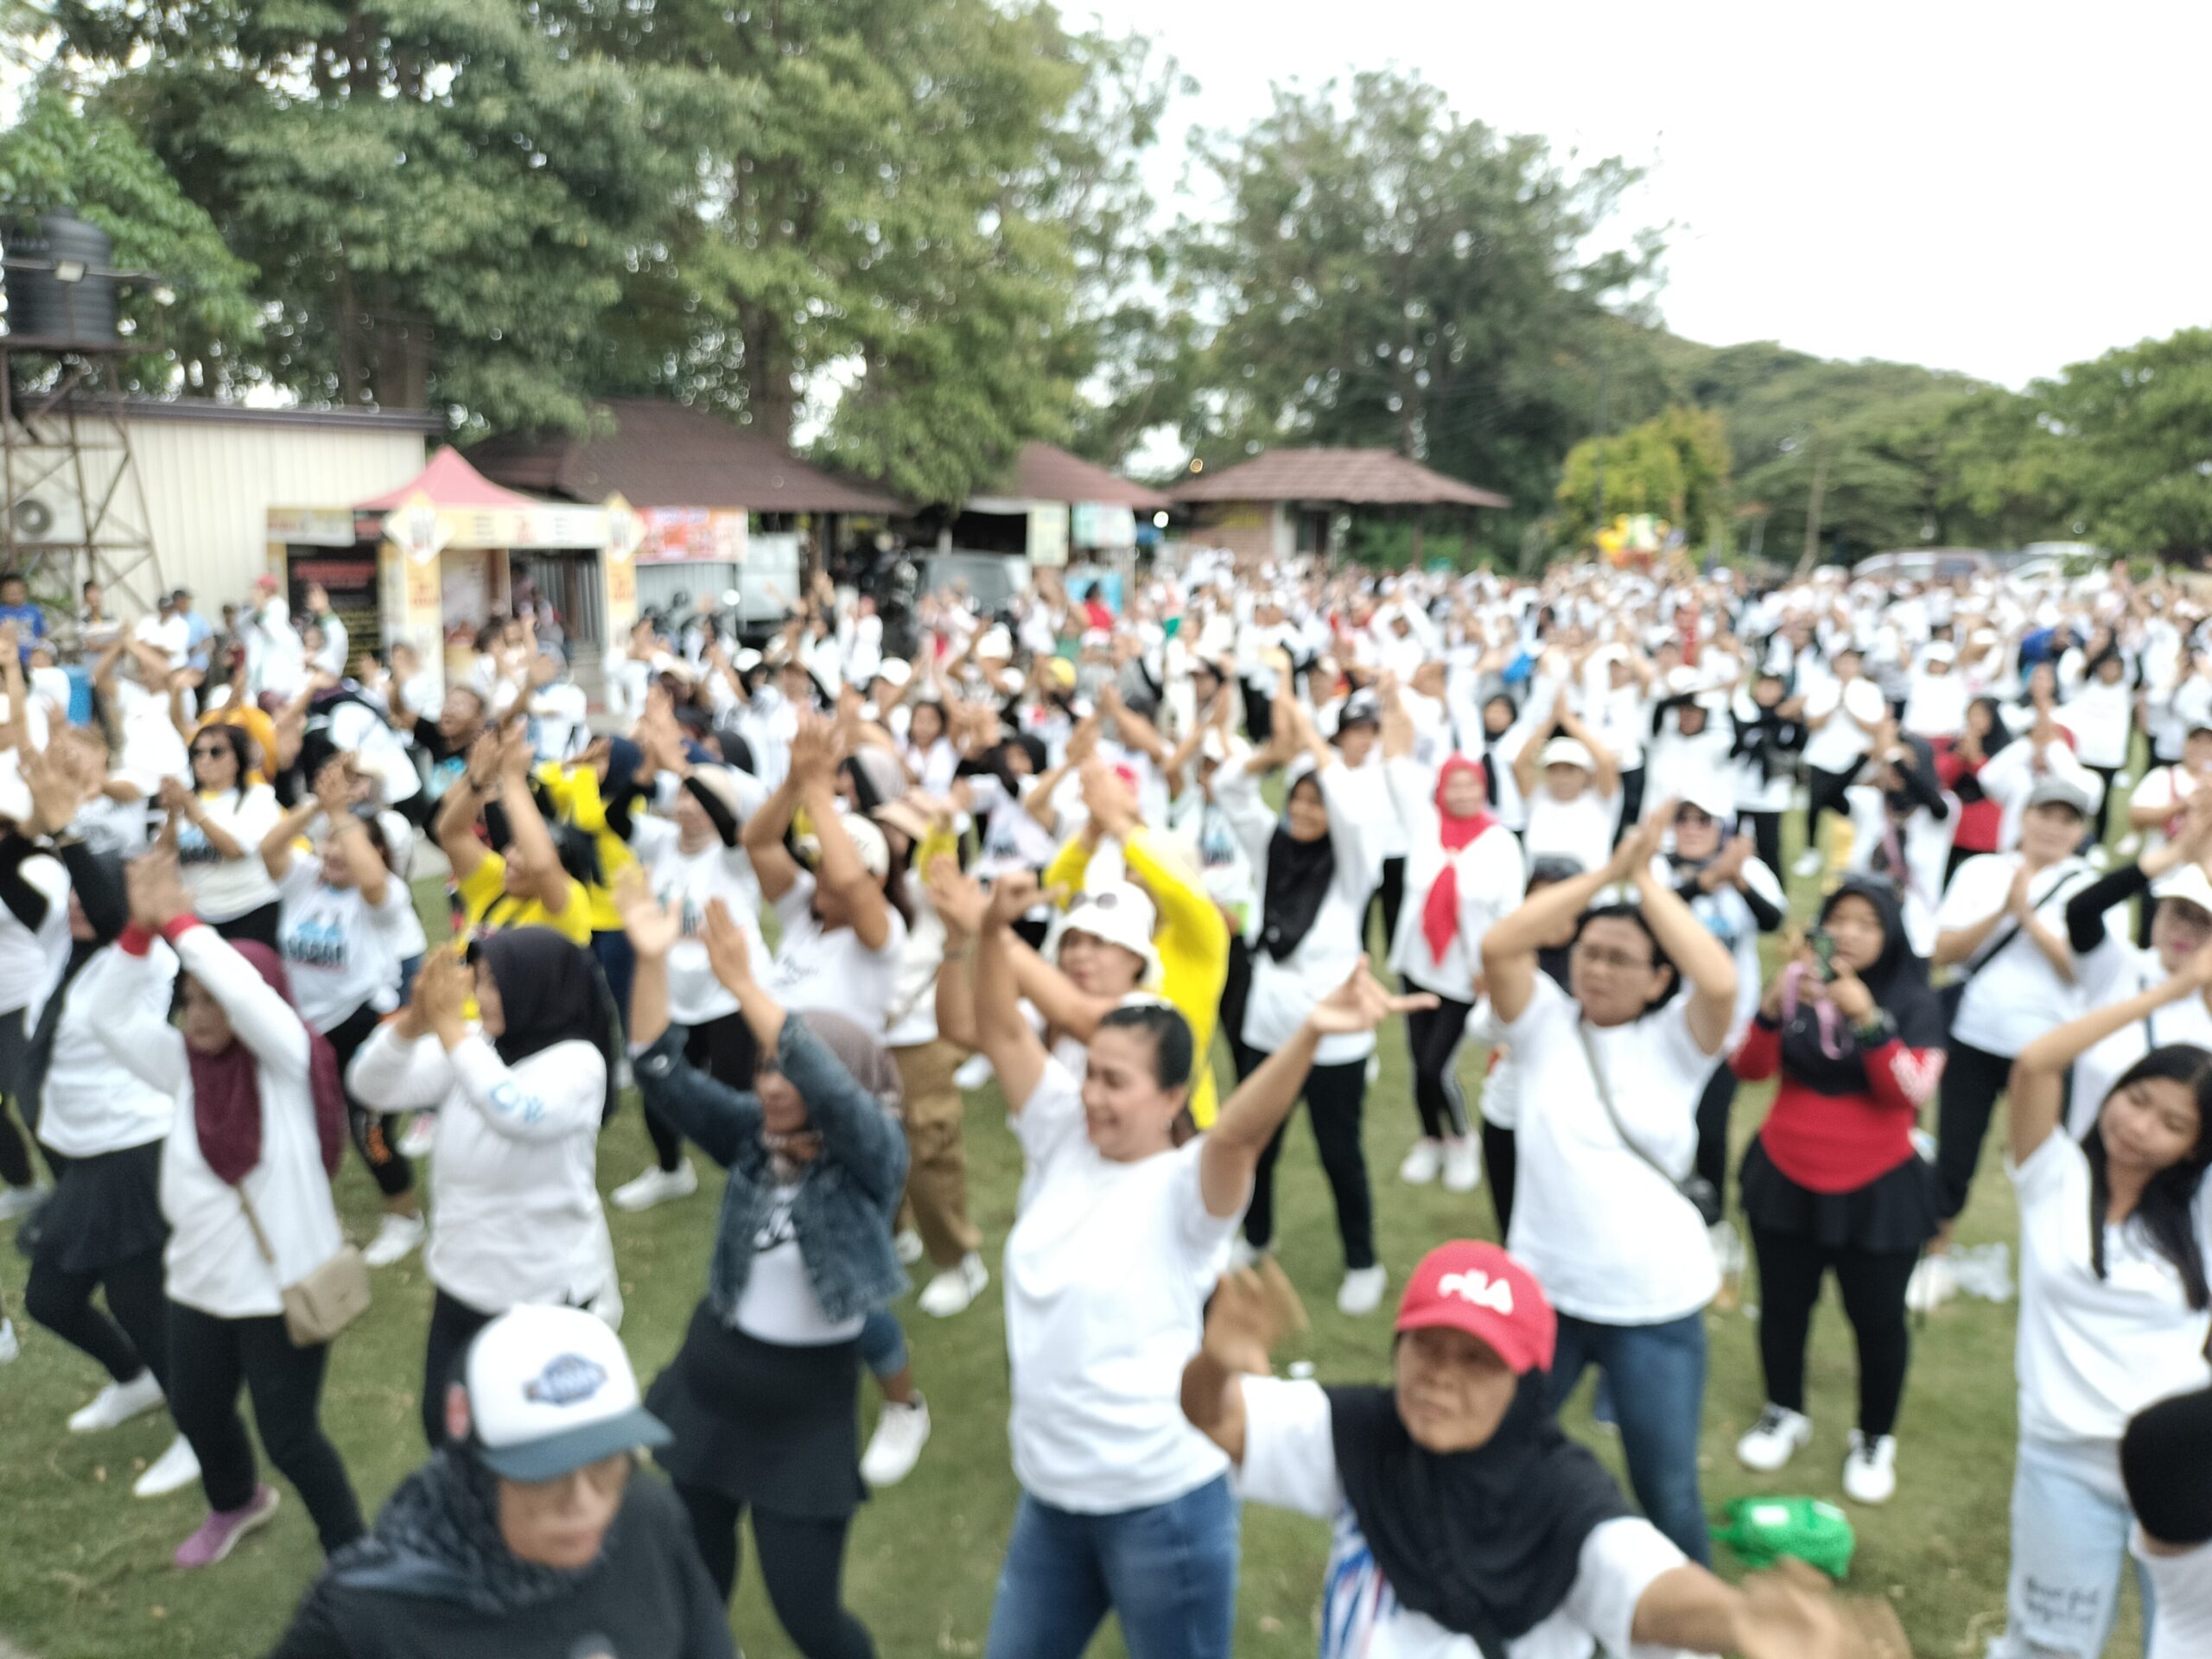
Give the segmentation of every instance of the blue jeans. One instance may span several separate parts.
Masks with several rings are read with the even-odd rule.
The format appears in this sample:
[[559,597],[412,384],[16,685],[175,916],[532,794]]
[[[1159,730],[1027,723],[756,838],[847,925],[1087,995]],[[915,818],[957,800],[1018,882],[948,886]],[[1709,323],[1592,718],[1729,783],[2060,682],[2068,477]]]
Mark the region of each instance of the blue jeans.
[[[2012,1550],[2007,1591],[2007,1629],[1990,1649],[1990,1659],[2092,1659],[2104,1654],[2116,1617],[2120,1573],[2126,1560],[2133,1517],[2120,1483],[2116,1451],[2110,1452],[2108,1469],[2086,1448],[2058,1449],[2024,1437],[2019,1441],[2012,1500]],[[2138,1566],[2147,1648],[2154,1614],[2152,1583]]]
[[629,1001],[635,966],[635,955],[625,932],[617,930],[594,931],[590,949],[599,964],[615,1008],[620,1028],[626,1037],[630,1015]]
[[870,1371],[878,1379],[892,1378],[908,1368],[909,1354],[900,1320],[887,1308],[880,1307],[872,1310],[866,1317],[859,1338],[859,1355]]
[[986,1659],[1080,1659],[1109,1609],[1116,1614],[1130,1659],[1228,1659],[1231,1649],[1239,1551],[1239,1510],[1225,1475],[1179,1497],[1158,1505],[1109,1514],[1077,1514],[1056,1508],[1023,1493],[1002,1568],[987,1641]]
[[1707,1340],[1702,1313],[1667,1323],[1640,1326],[1605,1325],[1561,1315],[1549,1392],[1554,1410],[1573,1392],[1586,1367],[1595,1363],[1605,1374],[1634,1494],[1649,1521],[1695,1562],[1710,1566],[1711,1544],[1700,1490],[1697,1461],[1707,1368]]

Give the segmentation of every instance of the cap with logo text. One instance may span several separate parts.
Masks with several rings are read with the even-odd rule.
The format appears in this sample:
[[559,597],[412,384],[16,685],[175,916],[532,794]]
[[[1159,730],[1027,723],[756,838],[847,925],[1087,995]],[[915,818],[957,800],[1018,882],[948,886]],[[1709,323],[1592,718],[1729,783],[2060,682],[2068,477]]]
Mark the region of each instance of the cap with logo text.
[[669,1444],[671,1432],[643,1408],[634,1373],[619,1337],[601,1319],[581,1309],[525,1305],[512,1309],[485,1327],[469,1348],[464,1375],[474,1437],[480,1459],[498,1475],[524,1483],[552,1480],[616,1453]]
[[1489,1345],[1516,1375],[1550,1369],[1556,1347],[1557,1317],[1541,1286],[1526,1268],[1496,1244],[1461,1239],[1436,1247],[1421,1260],[1403,1294],[1395,1325],[1397,1332],[1440,1327],[1458,1328]]

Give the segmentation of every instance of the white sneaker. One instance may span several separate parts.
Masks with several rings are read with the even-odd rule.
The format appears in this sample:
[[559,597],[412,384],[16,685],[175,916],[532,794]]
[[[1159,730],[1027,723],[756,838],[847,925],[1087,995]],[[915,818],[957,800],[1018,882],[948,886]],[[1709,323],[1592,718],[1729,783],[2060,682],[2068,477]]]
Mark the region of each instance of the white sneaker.
[[2109,868],[2111,859],[2110,852],[2103,844],[2096,844],[2090,849],[2088,855],[2088,861],[2093,869],[2101,872]]
[[19,1339],[10,1319],[0,1319],[0,1364],[9,1363],[19,1357],[21,1351]]
[[401,1155],[410,1160],[418,1160],[428,1156],[432,1150],[435,1141],[437,1118],[435,1111],[417,1112],[411,1117],[399,1138],[397,1149]]
[[953,1076],[955,1085],[963,1090],[979,1090],[990,1081],[995,1074],[993,1066],[988,1057],[979,1052],[971,1056],[957,1069]]
[[1349,1317],[1361,1317],[1374,1312],[1382,1299],[1388,1279],[1387,1269],[1380,1263],[1365,1268],[1347,1270],[1336,1299],[1338,1312]]
[[131,1488],[135,1498],[156,1498],[180,1491],[199,1480],[201,1466],[189,1442],[181,1433],[156,1462],[146,1470]]
[[1813,877],[1820,873],[1825,862],[1823,855],[1817,849],[1809,848],[1801,854],[1792,868],[1793,874],[1801,879]]
[[936,1318],[948,1318],[963,1312],[989,1283],[989,1273],[979,1255],[970,1252],[956,1266],[938,1272],[920,1292],[917,1300],[922,1311]]
[[907,1228],[894,1236],[894,1250],[901,1265],[912,1266],[921,1261],[925,1253],[925,1247],[918,1231]]
[[656,1165],[610,1193],[610,1199],[618,1208],[629,1212],[639,1212],[671,1200],[690,1196],[697,1191],[698,1177],[688,1160],[681,1159],[675,1171],[663,1171]]
[[1416,1141],[1400,1166],[1397,1178],[1403,1183],[1417,1185],[1425,1185],[1436,1180],[1444,1163],[1444,1146],[1441,1141],[1425,1138]]
[[896,1484],[911,1472],[931,1434],[931,1424],[926,1402],[918,1395],[910,1405],[886,1401],[880,1420],[860,1462],[860,1472],[869,1486],[880,1489]]
[[1747,1255],[1745,1245],[1733,1223],[1724,1218],[1712,1224],[1708,1236],[1717,1268],[1724,1278],[1740,1277],[1746,1265]]
[[1463,1193],[1475,1190],[1480,1183],[1480,1166],[1478,1143],[1471,1136],[1456,1136],[1444,1142],[1442,1185],[1446,1192]]
[[395,1265],[423,1243],[427,1235],[427,1225],[422,1217],[388,1212],[384,1217],[375,1237],[363,1250],[363,1258],[368,1268],[379,1268]]
[[10,1186],[0,1189],[0,1221],[17,1220],[37,1210],[49,1194],[50,1189],[45,1186],[35,1185],[28,1187]]
[[1752,1428],[1739,1440],[1735,1448],[1738,1459],[1746,1468],[1768,1474],[1782,1469],[1812,1438],[1812,1426],[1808,1418],[1798,1412],[1769,1403]]
[[1380,1078],[1379,1052],[1370,1052],[1366,1062],[1363,1075],[1366,1084],[1371,1088]]
[[1905,1298],[1908,1311],[1924,1315],[1933,1312],[1952,1299],[1956,1291],[1955,1279],[1946,1258],[1939,1254],[1924,1256],[1914,1270],[1909,1281]]
[[1846,1496],[1857,1503],[1872,1506],[1885,1503],[1893,1497],[1896,1487],[1895,1459],[1896,1442],[1894,1436],[1881,1436],[1869,1444],[1859,1429],[1851,1430],[1849,1450],[1842,1470],[1842,1484]]
[[136,1416],[162,1407],[166,1396],[149,1370],[143,1370],[130,1382],[111,1382],[104,1387],[91,1402],[69,1416],[67,1427],[73,1433],[97,1433],[115,1427]]

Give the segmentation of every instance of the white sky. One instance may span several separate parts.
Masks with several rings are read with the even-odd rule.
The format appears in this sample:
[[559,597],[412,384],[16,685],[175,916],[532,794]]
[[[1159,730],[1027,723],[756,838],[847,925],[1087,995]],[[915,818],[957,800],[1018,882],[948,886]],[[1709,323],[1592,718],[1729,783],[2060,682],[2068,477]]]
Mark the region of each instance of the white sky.
[[1618,154],[1649,171],[1623,211],[1630,225],[1671,224],[1659,308],[1675,332],[1713,345],[1767,338],[1826,357],[1878,357],[1962,371],[2013,386],[2113,347],[2212,320],[2205,270],[2212,263],[2212,3],[2124,0],[2088,9],[1970,0],[1863,0],[1851,6],[1529,0],[1061,0],[1071,23],[1093,13],[1109,29],[1147,33],[1201,84],[1169,114],[1162,185],[1173,184],[1191,126],[1240,128],[1268,107],[1271,81],[1319,82],[1391,64],[1417,67],[1464,115],[1592,158]]

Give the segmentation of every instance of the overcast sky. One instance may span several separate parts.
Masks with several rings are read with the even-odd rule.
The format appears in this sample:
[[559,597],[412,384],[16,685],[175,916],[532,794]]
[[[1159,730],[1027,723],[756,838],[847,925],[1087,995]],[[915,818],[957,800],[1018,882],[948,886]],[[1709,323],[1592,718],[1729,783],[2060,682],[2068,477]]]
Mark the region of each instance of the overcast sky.
[[1465,115],[1593,157],[1618,154],[1649,169],[1624,214],[1638,224],[1672,224],[1659,307],[1674,331],[1713,344],[1770,338],[1826,357],[1880,357],[1956,369],[2014,386],[2110,348],[2212,321],[2212,6],[2201,0],[2089,7],[1866,0],[1841,10],[1779,4],[1490,3],[1490,0],[1060,0],[1066,16],[1149,34],[1201,84],[1169,117],[1173,150],[1192,124],[1239,127],[1268,108],[1271,81],[1319,82],[1382,65],[1417,66]]

